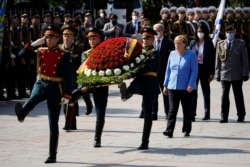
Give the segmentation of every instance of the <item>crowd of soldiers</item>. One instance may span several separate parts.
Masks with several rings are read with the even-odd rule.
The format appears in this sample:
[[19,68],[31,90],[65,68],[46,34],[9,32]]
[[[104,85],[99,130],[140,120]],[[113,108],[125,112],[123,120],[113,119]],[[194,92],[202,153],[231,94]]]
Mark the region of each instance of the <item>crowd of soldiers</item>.
[[[71,21],[78,30],[78,34],[74,43],[80,47],[82,52],[90,48],[84,31],[94,26],[102,30],[105,23],[111,22],[113,15],[107,16],[104,10],[102,9],[97,12],[97,18],[94,18],[90,12],[78,13],[66,12],[63,16],[59,13],[45,12],[41,15],[38,13],[30,14],[33,12],[24,12],[18,15],[13,13],[11,15],[5,14],[4,19],[4,31],[3,39],[1,67],[0,100],[7,100],[25,98],[30,97],[26,90],[32,90],[32,87],[36,79],[36,60],[34,57],[26,58],[21,57],[17,54],[25,45],[26,43],[34,41],[42,37],[46,26],[52,24],[59,27]],[[201,7],[189,8],[173,6],[169,8],[163,7],[160,11],[160,18],[158,22],[163,24],[165,29],[164,34],[166,37],[173,40],[178,35],[184,35],[190,40],[195,39],[196,27],[202,22],[207,25],[212,38],[215,28],[215,20],[218,12],[217,8],[213,6],[207,7]],[[224,16],[219,36],[220,39],[225,39],[225,27],[233,24],[237,29],[236,38],[244,40],[250,54],[250,7],[235,7],[237,8],[227,7],[224,12]],[[100,11],[105,14],[105,18],[98,22],[95,21],[100,18]],[[143,21],[149,19],[141,17],[139,28],[143,27]],[[120,36],[126,35],[125,28],[124,29]],[[6,90],[6,96],[4,96],[4,90]]]

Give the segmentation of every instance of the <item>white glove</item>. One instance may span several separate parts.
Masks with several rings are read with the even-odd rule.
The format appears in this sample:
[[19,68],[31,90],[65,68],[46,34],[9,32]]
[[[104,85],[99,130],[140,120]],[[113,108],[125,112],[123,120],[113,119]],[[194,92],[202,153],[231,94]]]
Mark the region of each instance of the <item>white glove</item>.
[[45,43],[45,35],[44,37],[40,38],[30,44],[32,45],[30,46],[35,47],[41,45]]
[[17,58],[16,57],[16,55],[12,53],[11,53],[10,57],[13,59]]
[[[69,99],[62,97],[61,100],[62,105],[63,104],[67,104],[68,102],[69,106],[73,106],[74,104],[72,102],[71,103]],[[69,102],[70,102],[70,103],[69,104]]]

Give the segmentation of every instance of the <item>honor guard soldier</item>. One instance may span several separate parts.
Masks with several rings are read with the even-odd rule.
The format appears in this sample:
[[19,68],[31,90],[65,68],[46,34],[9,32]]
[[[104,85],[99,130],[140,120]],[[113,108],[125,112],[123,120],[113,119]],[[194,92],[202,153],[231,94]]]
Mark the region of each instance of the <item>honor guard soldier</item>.
[[245,23],[244,24],[243,13],[243,9],[239,7],[236,7],[234,11],[234,23],[236,31],[236,36],[234,36],[238,39],[243,39],[243,34],[244,32],[243,27]]
[[[3,25],[2,48],[2,52],[0,58],[0,79],[1,77],[0,84],[0,101],[3,101],[8,100],[8,93],[7,84],[6,82],[8,77],[8,69],[10,57],[11,52],[10,51],[10,38],[9,32],[10,34],[9,25],[9,18],[7,14],[4,14]],[[6,98],[4,95],[4,88],[6,88],[7,96]]]
[[172,6],[171,8],[170,6],[169,13],[170,11],[168,22],[170,26],[170,33],[169,31],[170,35],[170,39],[172,39],[172,41],[175,37],[174,30],[174,23],[177,19],[177,17],[178,17],[176,12],[177,8],[176,6]]
[[13,14],[10,18],[10,29],[9,36],[10,48],[9,54],[10,52],[10,59],[11,57],[9,64],[10,62],[8,69],[7,89],[7,94],[8,98],[13,99],[17,99],[18,97],[16,94],[16,87],[18,75],[18,58],[17,56],[20,49],[19,32],[19,25],[20,21],[18,16],[17,14]]
[[175,36],[182,35],[186,36],[188,39],[189,31],[186,20],[185,21],[186,13],[186,8],[184,7],[179,7],[176,12],[177,12],[178,18],[178,19],[174,24],[174,30]]
[[190,40],[194,40],[195,38],[196,29],[194,23],[192,21],[194,18],[194,10],[190,8],[188,9],[187,10],[187,18],[186,22],[189,30],[189,34],[188,37]]
[[168,38],[170,38],[171,27],[171,23],[169,21],[169,17],[168,19],[169,15],[169,9],[165,7],[163,8],[162,8],[160,12],[161,20],[158,22],[161,23],[164,27],[164,36]]
[[247,48],[248,52],[249,66],[250,64],[250,7],[244,7],[243,10],[243,17],[245,25],[244,23],[243,27],[243,31],[244,31],[243,35],[243,39],[246,43]]
[[235,38],[236,30],[233,24],[226,27],[226,39],[218,42],[216,52],[216,58],[215,77],[217,81],[221,82],[222,89],[221,114],[221,118],[220,123],[228,123],[229,110],[230,106],[229,95],[231,84],[233,91],[236,105],[238,120],[237,118],[237,122],[244,122],[246,111],[245,113],[245,109],[243,93],[242,89],[243,81],[247,81],[249,78],[249,69],[247,52],[246,47],[244,41]]
[[225,9],[225,19],[223,19],[223,21],[220,31],[219,37],[220,39],[224,39],[226,38],[225,33],[226,35],[226,31],[225,30],[227,26],[235,24],[234,23],[234,11],[232,7],[229,7]]
[[137,94],[142,95],[143,101],[142,109],[144,113],[144,124],[143,129],[142,140],[141,145],[137,148],[141,150],[148,149],[149,139],[151,131],[152,125],[152,112],[155,101],[155,99],[160,92],[159,83],[158,84],[157,74],[159,67],[160,61],[160,57],[157,50],[155,49],[154,48],[154,37],[158,33],[151,28],[145,27],[140,30],[143,40],[142,45],[143,43],[143,49],[142,53],[146,52],[145,53],[145,56],[148,58],[145,63],[145,66],[141,69],[139,70],[134,79],[130,84],[131,85],[127,88],[125,82],[121,83],[120,88],[121,97],[123,101],[125,101],[129,99],[133,94]]
[[[28,98],[29,96],[26,92],[26,88],[32,89],[33,85],[27,85],[27,83],[29,83],[28,73],[29,73],[28,69],[29,63],[27,59],[23,57],[18,56],[19,61],[18,64],[18,75],[17,82],[18,94],[19,98]],[[21,50],[24,46],[27,43],[31,41],[29,23],[29,16],[25,11],[21,16],[20,20],[19,33],[19,49]]]
[[43,21],[41,28],[41,35],[42,37],[47,27],[52,24],[52,19],[51,12],[49,11],[45,11],[42,16],[43,18],[42,22]]
[[15,111],[19,122],[23,122],[25,118],[32,110],[37,104],[45,100],[47,101],[48,113],[50,132],[49,152],[49,156],[45,162],[46,163],[56,163],[57,146],[58,148],[59,129],[58,124],[62,102],[66,103],[70,100],[71,96],[73,82],[73,67],[70,54],[63,51],[57,45],[59,41],[60,37],[60,29],[52,26],[48,26],[45,31],[44,37],[39,39],[31,44],[27,44],[23,50],[21,50],[19,54],[22,56],[29,56],[32,52],[34,47],[42,45],[44,43],[46,43],[47,47],[42,47],[38,48],[37,55],[37,71],[38,75],[37,80],[31,93],[30,98],[26,101],[24,105],[17,103],[15,107]]
[[[76,28],[75,27],[68,24],[64,24],[61,29],[63,36],[63,43],[58,45],[61,50],[63,50],[68,53],[70,53],[72,62],[73,64],[74,78],[73,82],[74,82],[73,88],[76,89],[77,87],[76,79],[77,75],[76,72],[79,67],[81,63],[81,51],[74,43],[75,37],[77,33],[78,33]],[[77,129],[76,124],[76,116],[80,115],[79,114],[79,107],[78,103],[74,103],[74,105],[64,105],[64,113],[66,121],[65,122],[64,130],[75,130]]]
[[213,34],[213,33],[215,29],[215,22],[217,11],[216,7],[212,6],[210,6],[209,8],[208,6],[209,17],[207,21],[209,25],[210,29],[210,32],[208,33],[212,34]]
[[197,30],[199,23],[200,18],[201,20],[201,8],[199,7],[195,7],[194,10],[195,14],[194,12],[194,19],[192,21],[193,25],[194,25],[196,30]]

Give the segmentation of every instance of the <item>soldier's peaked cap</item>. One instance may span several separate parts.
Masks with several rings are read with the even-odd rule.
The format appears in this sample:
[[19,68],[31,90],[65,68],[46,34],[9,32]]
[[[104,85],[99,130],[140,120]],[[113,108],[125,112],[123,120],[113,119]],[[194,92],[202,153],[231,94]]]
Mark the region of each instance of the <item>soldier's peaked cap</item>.
[[91,28],[87,29],[87,37],[95,36],[99,36],[102,37],[103,35],[103,34],[99,29],[94,27],[89,27]]
[[154,35],[158,35],[156,34],[158,33],[151,28],[147,27],[143,27],[140,31],[140,32],[142,36],[143,37],[152,36],[153,38]]
[[235,30],[235,26],[234,25],[230,25],[226,27],[226,31],[234,31]]
[[57,27],[52,25],[48,25],[46,28],[44,35],[52,35],[59,36],[61,34],[61,30]]

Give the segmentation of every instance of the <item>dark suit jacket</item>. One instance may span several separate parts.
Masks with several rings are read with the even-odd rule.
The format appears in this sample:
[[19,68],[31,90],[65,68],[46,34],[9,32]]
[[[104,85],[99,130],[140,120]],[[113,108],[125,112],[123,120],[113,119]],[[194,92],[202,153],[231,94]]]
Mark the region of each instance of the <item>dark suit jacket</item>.
[[[158,79],[160,86],[162,86],[164,81],[166,69],[167,64],[170,52],[175,49],[173,42],[173,41],[165,37],[162,40],[161,47],[160,45],[160,50],[158,51],[160,58],[159,70],[157,74]],[[155,41],[156,43],[156,40]]]
[[[199,64],[199,76],[206,77],[207,77],[208,79],[209,75],[214,75],[215,73],[215,49],[213,44],[211,40],[207,40],[209,41],[205,41],[204,45],[203,56],[203,64]],[[190,50],[192,50],[196,53],[197,57],[198,55],[197,41],[193,40],[190,43]]]
[[[132,37],[133,34],[135,34],[134,29],[133,23],[134,22],[131,21],[127,22],[124,28],[124,30],[123,35],[127,37]],[[140,21],[137,21],[138,27],[137,33],[140,33],[141,25]]]

